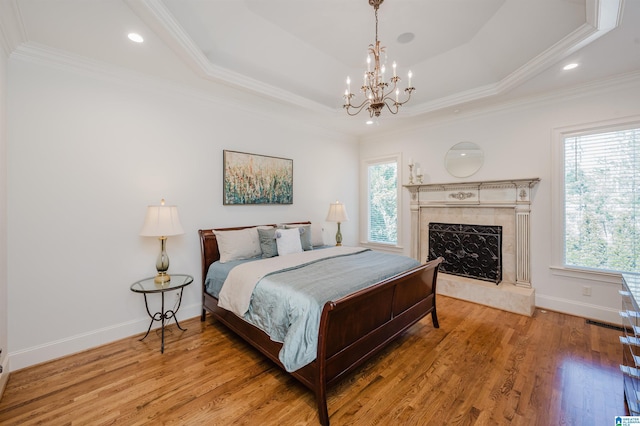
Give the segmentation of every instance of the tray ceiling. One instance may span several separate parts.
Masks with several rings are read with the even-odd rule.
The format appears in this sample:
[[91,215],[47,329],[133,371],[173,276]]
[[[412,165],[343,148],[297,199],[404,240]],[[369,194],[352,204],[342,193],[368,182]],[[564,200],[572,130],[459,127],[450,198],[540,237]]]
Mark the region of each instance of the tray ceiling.
[[[203,90],[222,84],[316,112],[341,115],[346,76],[357,82],[364,71],[367,46],[374,41],[375,25],[373,9],[366,0],[243,0],[10,0],[0,3],[0,22],[8,49],[26,54],[37,52],[108,64],[142,73],[187,84]],[[615,0],[386,0],[379,9],[379,40],[387,47],[388,63],[398,62],[399,76],[406,82],[406,72],[411,69],[416,93],[401,115],[414,116],[501,96],[520,95],[533,91],[555,90],[559,87],[636,71],[640,68],[640,2]],[[570,81],[558,70],[570,59],[581,63]],[[131,43],[125,35],[133,30],[146,38],[142,46]]]

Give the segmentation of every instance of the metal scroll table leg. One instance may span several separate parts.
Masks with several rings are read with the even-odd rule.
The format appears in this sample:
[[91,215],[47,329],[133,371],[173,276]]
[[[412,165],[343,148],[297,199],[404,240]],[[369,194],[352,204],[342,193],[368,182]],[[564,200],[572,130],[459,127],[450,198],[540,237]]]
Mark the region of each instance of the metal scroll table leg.
[[165,297],[164,298],[165,294],[163,291],[161,294],[161,313],[162,311],[161,318],[162,323],[161,326],[161,353],[164,353],[164,338],[165,332],[164,334],[165,328],[165,311],[164,307]]
[[175,310],[165,310],[165,292],[161,292],[161,311],[154,314],[150,312],[147,299],[147,295],[143,294],[145,302],[145,307],[148,314],[151,318],[150,324],[146,333],[140,340],[141,341],[145,339],[149,334],[153,324],[156,321],[161,321],[161,353],[164,353],[165,324],[172,318],[174,319],[178,328],[183,331],[187,330],[181,327],[177,319],[176,314],[180,307],[183,293],[183,289],[180,289],[178,304]]
[[161,321],[161,353],[165,352],[164,351],[164,331],[166,315],[164,311],[164,292],[161,293],[161,311],[151,315],[149,308],[146,294],[143,294],[145,302],[145,307],[148,314],[151,318],[150,324],[146,333],[139,341],[143,341],[149,334],[152,326],[155,321]]
[[146,333],[140,340],[141,341],[142,341],[148,336],[154,321],[159,320],[155,317],[160,313],[152,314],[150,312],[147,299],[147,295],[143,293],[145,303],[145,307],[148,314],[151,319],[150,324]]
[[177,319],[176,314],[178,311],[180,307],[183,293],[183,289],[180,289],[180,292],[177,307],[173,310],[167,310],[163,315],[166,320],[173,318],[178,328],[183,331],[186,331],[186,329],[183,329],[180,325]]

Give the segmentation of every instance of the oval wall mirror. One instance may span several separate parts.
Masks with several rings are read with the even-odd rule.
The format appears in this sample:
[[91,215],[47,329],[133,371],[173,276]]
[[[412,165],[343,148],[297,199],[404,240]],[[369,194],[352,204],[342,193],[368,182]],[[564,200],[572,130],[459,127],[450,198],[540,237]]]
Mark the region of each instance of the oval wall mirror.
[[447,153],[445,157],[445,166],[448,172],[453,176],[462,178],[471,176],[479,170],[483,164],[484,160],[484,154],[481,148],[476,144],[472,142],[460,142],[453,146]]

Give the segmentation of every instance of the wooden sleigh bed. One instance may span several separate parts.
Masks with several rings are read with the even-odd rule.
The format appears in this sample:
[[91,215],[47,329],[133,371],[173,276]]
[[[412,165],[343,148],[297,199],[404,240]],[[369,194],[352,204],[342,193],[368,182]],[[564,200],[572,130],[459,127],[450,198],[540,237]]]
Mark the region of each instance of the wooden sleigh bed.
[[[290,374],[314,392],[321,425],[329,425],[329,417],[326,400],[327,387],[338,381],[379,351],[410,327],[431,312],[433,327],[439,328],[436,307],[436,284],[438,268],[443,259],[439,258],[411,269],[344,297],[324,304],[321,315],[316,360]],[[285,369],[278,356],[283,344],[274,341],[263,331],[231,312],[218,306],[218,299],[206,292],[205,281],[210,265],[221,258],[214,229],[199,230],[201,245],[203,304],[201,320],[205,321],[207,311],[274,362]],[[239,230],[251,227],[216,228],[215,231]],[[307,224],[310,222],[299,222],[296,224]]]

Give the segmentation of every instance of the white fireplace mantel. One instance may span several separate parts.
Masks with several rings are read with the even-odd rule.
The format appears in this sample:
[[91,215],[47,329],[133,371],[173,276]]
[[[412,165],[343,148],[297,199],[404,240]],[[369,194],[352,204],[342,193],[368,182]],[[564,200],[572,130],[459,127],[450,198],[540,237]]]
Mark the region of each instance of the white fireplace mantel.
[[519,179],[488,181],[429,184],[424,183],[404,185],[410,192],[412,205],[464,205],[488,205],[492,206],[501,205],[530,205],[530,191],[539,181],[539,177],[529,179]]
[[[424,254],[423,250],[427,247],[428,241],[421,241],[421,235],[425,238],[428,233],[420,227],[428,226],[429,212],[441,211],[440,216],[457,207],[467,209],[464,211],[479,209],[492,215],[498,211],[506,212],[504,209],[513,209],[513,221],[506,219],[514,239],[515,258],[510,272],[511,280],[500,284],[500,291],[515,292],[517,297],[524,296],[527,300],[521,313],[531,315],[533,307],[533,291],[531,281],[530,244],[530,219],[532,190],[541,179],[537,178],[530,179],[517,179],[473,182],[438,183],[423,183],[404,185],[410,193],[411,227],[411,256],[418,259]],[[457,282],[451,286],[457,286],[461,284]]]

